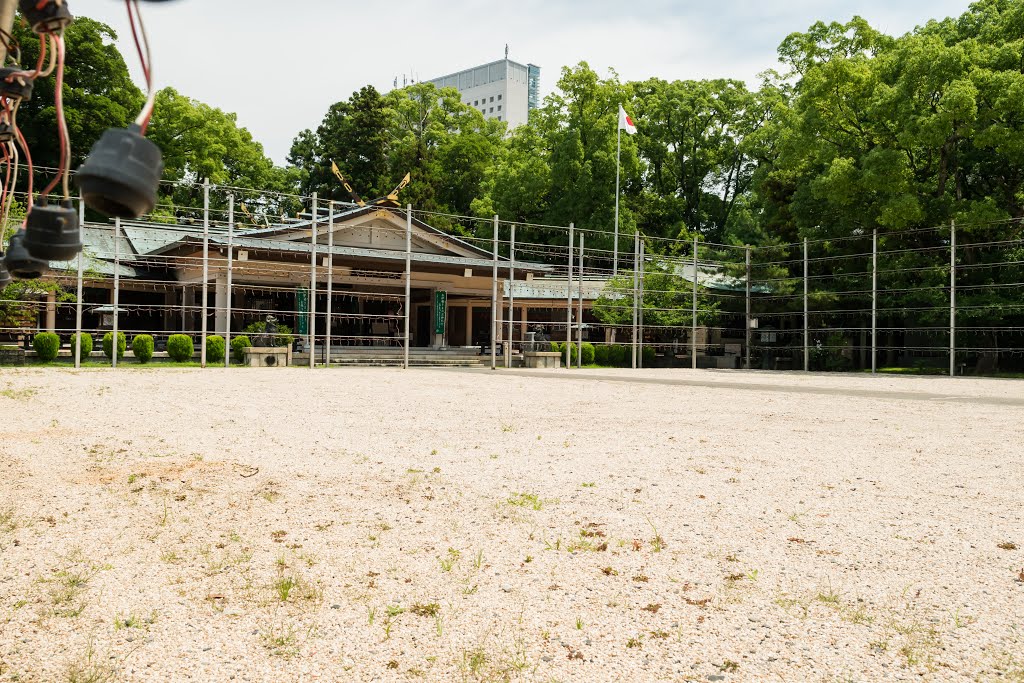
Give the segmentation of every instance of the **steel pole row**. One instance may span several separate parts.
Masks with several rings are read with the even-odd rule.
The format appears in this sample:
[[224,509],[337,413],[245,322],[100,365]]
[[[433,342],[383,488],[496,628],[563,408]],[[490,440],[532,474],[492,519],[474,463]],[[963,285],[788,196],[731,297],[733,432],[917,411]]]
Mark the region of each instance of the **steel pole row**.
[[645,242],[641,241],[640,246],[639,275],[639,301],[640,303],[638,311],[638,350],[637,367],[643,369],[643,341],[644,311],[645,283],[644,279],[645,275],[645,262],[646,246]]
[[577,368],[582,369],[583,318],[583,266],[585,239],[585,235],[581,232],[579,239],[579,254],[578,275],[579,285],[577,295],[578,306],[577,325]]
[[316,265],[318,233],[317,229],[318,215],[318,194],[314,192],[311,199],[312,220],[311,225],[311,245],[310,278],[308,311],[309,317],[309,342],[308,346],[309,354],[309,365],[311,369],[315,368],[315,353],[316,287],[317,269]]
[[329,368],[332,360],[332,339],[333,317],[333,249],[335,203],[332,199],[328,204],[329,212],[327,246],[327,292],[325,334],[325,353],[324,360],[325,366]]
[[809,240],[805,237],[803,247],[803,311],[804,371],[810,372],[810,350],[809,327],[809,261],[808,257],[809,249]]
[[574,223],[570,223],[569,229],[568,248],[567,294],[567,331],[565,355],[565,366],[567,370],[572,368],[571,357],[572,335],[573,301],[572,284],[573,286],[574,238]]
[[405,285],[403,332],[403,369],[409,369],[409,349],[411,340],[410,329],[411,283],[411,246],[412,224],[412,204],[407,204],[406,220],[405,271],[404,275]]
[[949,358],[950,377],[956,377],[956,297],[957,293],[956,272],[956,230],[955,221],[951,221],[950,252],[950,360]]
[[[75,343],[72,348],[74,356],[74,368],[81,368],[81,363],[82,324],[83,308],[83,281],[84,261],[83,250],[80,250],[77,257],[77,286]],[[80,193],[79,202],[79,242],[84,244],[85,203]]]
[[119,246],[121,230],[121,220],[119,217],[114,220],[114,277],[113,310],[112,349],[112,367],[116,369],[119,349],[119,282],[120,260],[120,251]]
[[233,241],[234,219],[234,194],[228,194],[228,222],[227,245],[227,284],[225,348],[225,368],[230,368],[231,350],[232,311],[233,287]]
[[640,246],[639,231],[634,233],[633,295],[633,307],[631,355],[632,355],[632,369],[637,369],[637,351],[638,329],[638,280],[639,262]]
[[878,287],[878,231],[876,227],[873,231],[872,242],[872,295],[871,350],[871,370],[872,374],[877,374],[877,309]]
[[510,243],[509,288],[510,301],[509,306],[508,336],[508,340],[506,356],[506,368],[511,367],[513,349],[514,333],[514,304],[515,300],[514,285],[515,238],[515,224],[511,224]]
[[698,297],[698,237],[695,236],[693,242],[693,275],[691,325],[691,369],[697,370],[697,323],[698,305],[697,301]]
[[751,278],[752,274],[751,259],[751,250],[748,245],[745,250],[746,254],[746,363],[746,369],[751,370],[751,365],[752,318],[751,295]]
[[200,358],[201,368],[206,368],[206,353],[208,324],[207,317],[208,295],[209,261],[209,192],[210,188],[209,179],[204,179],[203,194],[203,264],[202,287],[202,300],[201,343],[200,347],[201,359]]
[[499,218],[497,214],[493,217],[493,256],[492,279],[491,334],[491,369],[496,370],[497,339],[498,295],[497,297],[498,279],[498,240]]

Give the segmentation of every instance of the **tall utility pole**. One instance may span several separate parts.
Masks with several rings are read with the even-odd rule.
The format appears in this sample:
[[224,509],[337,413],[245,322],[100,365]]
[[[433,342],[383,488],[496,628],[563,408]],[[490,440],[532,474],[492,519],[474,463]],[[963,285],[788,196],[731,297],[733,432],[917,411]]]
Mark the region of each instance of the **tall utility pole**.
[[[0,0],[0,28],[9,35],[12,33],[13,29],[14,20],[18,4],[17,0]],[[7,52],[6,45],[0,40],[0,67],[6,64]]]

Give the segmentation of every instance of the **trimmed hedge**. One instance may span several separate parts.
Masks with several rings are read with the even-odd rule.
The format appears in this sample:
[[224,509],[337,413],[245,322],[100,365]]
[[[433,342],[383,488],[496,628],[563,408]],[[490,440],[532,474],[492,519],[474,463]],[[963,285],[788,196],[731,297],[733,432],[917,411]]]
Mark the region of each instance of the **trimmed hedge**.
[[[113,359],[113,331],[105,333],[102,342],[103,352],[107,358]],[[117,342],[117,359],[123,358],[127,347],[127,340],[125,334],[119,331]]]
[[611,345],[608,349],[608,364],[613,367],[624,366],[630,361],[630,357],[625,347],[621,345]]
[[550,341],[550,351],[559,353],[563,352],[563,345],[559,343],[554,341]]
[[594,364],[596,351],[595,347],[592,343],[584,342],[581,346],[581,358],[583,366]]
[[179,334],[169,336],[167,344],[167,352],[169,357],[176,362],[184,362],[191,361],[195,350],[192,338],[187,335]]
[[153,358],[155,344],[152,336],[144,334],[135,336],[132,342],[132,348],[135,358],[142,364],[148,363]]
[[646,346],[642,348],[642,353],[643,365],[645,368],[652,367],[656,360],[656,351],[654,347]]
[[82,333],[81,338],[82,339],[81,350],[77,349],[77,335],[72,335],[70,342],[71,349],[73,355],[78,350],[80,360],[83,361],[88,360],[93,350],[93,339],[91,334],[87,333]]
[[206,338],[206,359],[208,363],[213,363],[222,362],[225,357],[226,346],[224,338],[218,335],[211,335]]
[[36,335],[33,340],[33,346],[38,358],[41,362],[48,363],[56,359],[59,353],[61,343],[58,335],[50,332],[44,332]]
[[606,345],[599,345],[594,348],[594,363],[600,366],[607,366],[609,363],[608,359],[609,357],[609,347]]
[[243,363],[245,359],[244,353],[244,349],[252,346],[251,339],[247,336],[240,336],[232,337],[231,346],[232,356],[235,362],[239,363]]

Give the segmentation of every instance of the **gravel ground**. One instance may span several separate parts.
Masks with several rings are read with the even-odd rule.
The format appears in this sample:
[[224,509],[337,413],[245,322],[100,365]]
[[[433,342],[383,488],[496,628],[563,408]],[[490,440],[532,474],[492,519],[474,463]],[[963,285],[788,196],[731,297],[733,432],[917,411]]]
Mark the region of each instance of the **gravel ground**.
[[[733,681],[1024,680],[1024,451],[1019,440],[1024,383],[933,378],[879,378],[674,371],[600,371],[601,377],[673,378],[710,384],[681,386],[586,379],[588,371],[540,376],[424,370],[74,370],[4,370],[0,385],[0,681]],[[815,388],[811,393],[767,389],[771,386]],[[1006,406],[973,399],[1010,399]]]

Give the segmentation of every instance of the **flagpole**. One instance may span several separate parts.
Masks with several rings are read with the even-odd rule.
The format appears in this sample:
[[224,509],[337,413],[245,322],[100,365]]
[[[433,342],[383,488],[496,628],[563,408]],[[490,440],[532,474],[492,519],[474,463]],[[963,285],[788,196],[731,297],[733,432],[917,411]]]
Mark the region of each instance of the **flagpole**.
[[620,184],[620,167],[621,145],[621,137],[622,127],[620,121],[617,127],[617,155],[616,178],[615,226],[614,231],[613,270],[613,275],[617,275],[618,264],[619,234],[619,206]]

